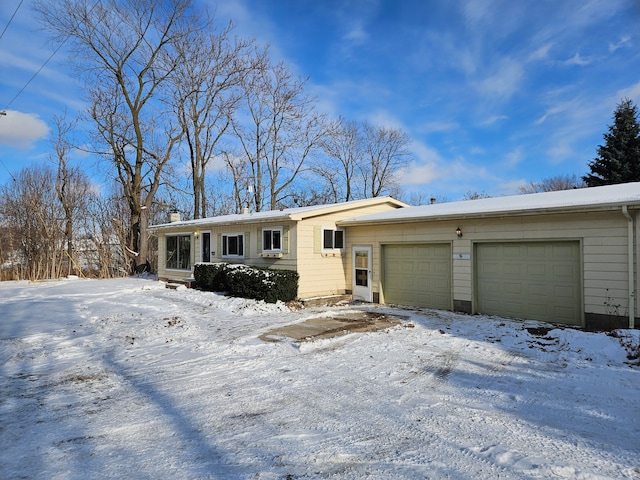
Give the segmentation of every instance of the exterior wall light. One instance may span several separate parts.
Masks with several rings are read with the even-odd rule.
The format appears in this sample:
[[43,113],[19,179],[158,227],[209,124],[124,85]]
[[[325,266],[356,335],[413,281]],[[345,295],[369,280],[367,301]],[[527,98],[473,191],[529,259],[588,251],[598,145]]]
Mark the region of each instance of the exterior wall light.
[[463,235],[462,231],[460,227],[458,227],[455,232],[458,238],[461,238]]
[[195,231],[194,233],[194,237],[197,238],[199,237],[200,233],[200,231]]

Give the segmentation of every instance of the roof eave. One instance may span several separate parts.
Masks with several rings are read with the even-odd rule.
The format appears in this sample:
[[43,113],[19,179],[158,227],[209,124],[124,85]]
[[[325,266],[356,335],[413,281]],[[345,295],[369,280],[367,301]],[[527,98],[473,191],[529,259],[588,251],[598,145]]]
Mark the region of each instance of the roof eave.
[[451,220],[485,218],[502,218],[514,216],[529,216],[545,214],[583,213],[605,211],[614,211],[622,208],[623,204],[629,207],[640,207],[640,201],[624,201],[599,206],[593,205],[584,205],[556,207],[549,207],[534,209],[522,209],[505,211],[501,210],[481,212],[456,213],[430,216],[418,215],[410,217],[379,219],[352,219],[336,222],[341,226],[348,226],[388,224],[413,223],[417,221],[429,222]]

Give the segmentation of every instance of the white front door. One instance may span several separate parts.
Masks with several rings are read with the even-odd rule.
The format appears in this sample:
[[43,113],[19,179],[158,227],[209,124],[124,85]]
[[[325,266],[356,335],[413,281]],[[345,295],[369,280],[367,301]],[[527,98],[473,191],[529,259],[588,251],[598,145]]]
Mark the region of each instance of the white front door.
[[372,273],[372,246],[353,246],[352,262],[353,268],[352,294],[354,299],[372,302],[372,291],[371,287]]

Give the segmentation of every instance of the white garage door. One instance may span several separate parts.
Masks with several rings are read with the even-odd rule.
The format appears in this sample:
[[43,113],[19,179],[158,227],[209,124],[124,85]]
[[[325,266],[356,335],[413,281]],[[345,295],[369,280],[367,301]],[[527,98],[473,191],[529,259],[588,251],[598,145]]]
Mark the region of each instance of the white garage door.
[[390,303],[448,310],[452,309],[451,290],[452,260],[450,244],[404,244],[402,245],[389,245],[383,246],[383,289],[385,302]]
[[496,243],[476,245],[476,287],[479,313],[578,325],[582,324],[581,300],[580,247],[578,242],[550,242]]

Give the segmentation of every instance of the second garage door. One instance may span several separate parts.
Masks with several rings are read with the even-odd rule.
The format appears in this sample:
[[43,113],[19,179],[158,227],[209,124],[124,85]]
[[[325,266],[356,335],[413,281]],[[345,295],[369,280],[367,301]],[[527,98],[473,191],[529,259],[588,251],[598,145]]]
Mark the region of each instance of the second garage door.
[[578,325],[582,324],[581,305],[581,290],[580,249],[579,242],[560,241],[562,242],[537,242],[477,244],[476,249],[476,288],[479,313]]
[[391,303],[447,310],[451,310],[451,290],[452,260],[450,244],[404,244],[400,245],[383,245],[383,283],[384,299],[386,303]]

